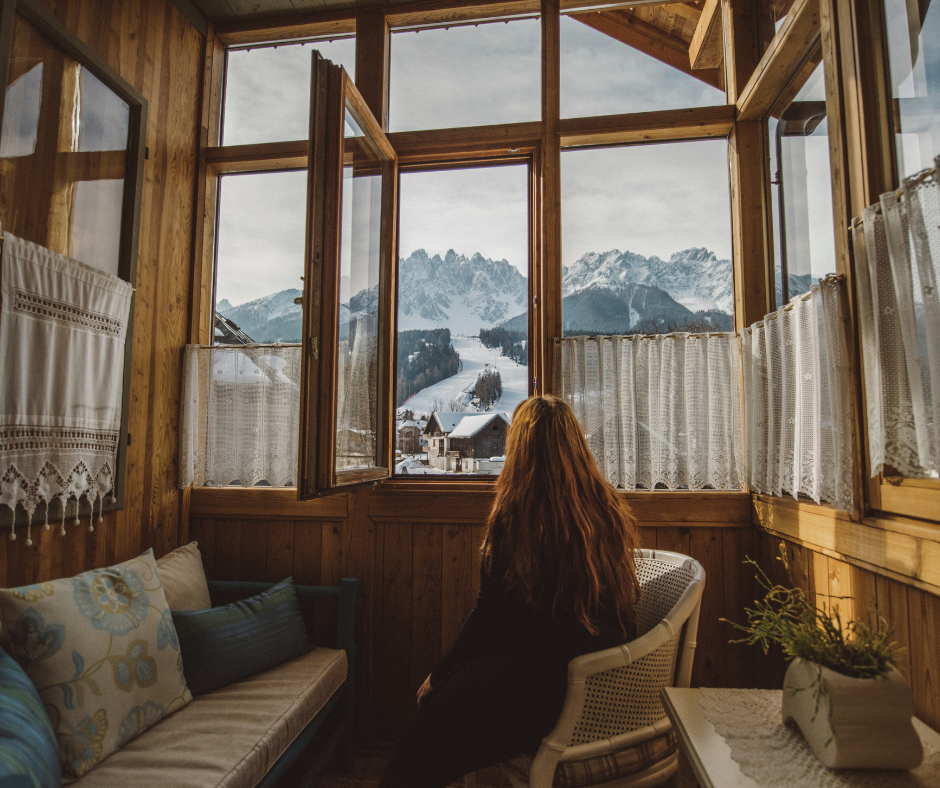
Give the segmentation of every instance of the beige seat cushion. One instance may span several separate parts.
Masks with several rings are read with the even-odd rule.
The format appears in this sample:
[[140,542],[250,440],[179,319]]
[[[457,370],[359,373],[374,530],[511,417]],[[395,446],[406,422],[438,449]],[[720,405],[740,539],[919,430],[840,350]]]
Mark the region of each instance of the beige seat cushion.
[[344,681],[347,673],[346,651],[320,648],[245,680],[197,697],[186,707],[165,719],[127,745],[81,779],[71,783],[77,788],[114,788],[119,785],[140,788],[253,788]]
[[171,611],[183,611],[204,610],[212,607],[198,542],[194,541],[177,548],[158,559],[156,565],[162,581],[167,603]]

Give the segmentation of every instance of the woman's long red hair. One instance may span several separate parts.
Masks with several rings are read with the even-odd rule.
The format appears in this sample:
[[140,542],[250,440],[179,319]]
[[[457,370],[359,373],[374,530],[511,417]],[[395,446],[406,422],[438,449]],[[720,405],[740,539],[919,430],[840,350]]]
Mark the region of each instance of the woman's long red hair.
[[569,610],[586,629],[596,635],[603,620],[616,622],[625,633],[640,591],[635,568],[636,524],[627,503],[600,474],[573,411],[562,399],[549,395],[526,399],[516,408],[508,434],[506,462],[497,482],[497,495],[488,519],[482,550],[484,567],[491,571],[495,557],[508,567],[505,583],[522,603],[554,611]]

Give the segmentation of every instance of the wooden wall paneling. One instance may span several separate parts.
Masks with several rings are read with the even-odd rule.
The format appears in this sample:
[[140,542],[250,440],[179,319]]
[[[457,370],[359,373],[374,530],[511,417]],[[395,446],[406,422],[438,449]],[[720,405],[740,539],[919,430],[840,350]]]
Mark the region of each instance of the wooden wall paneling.
[[935,729],[940,728],[940,597],[915,588],[908,588],[909,629],[911,634],[910,653],[910,675],[915,707],[915,715]]
[[[746,620],[744,608],[751,605],[756,595],[753,568],[743,562],[745,557],[756,558],[756,542],[754,529],[722,529],[720,533],[721,539],[721,571],[723,583],[724,597],[721,616],[737,623],[742,623]],[[736,631],[729,624],[722,622],[713,625],[725,645],[727,664],[723,686],[748,688],[755,686],[754,669],[754,648],[741,644],[729,643],[737,637]]]
[[266,575],[267,567],[267,532],[265,527],[266,523],[254,520],[246,520],[241,522],[240,550],[237,576],[233,579],[248,581],[264,581],[268,579]]
[[225,525],[224,521],[204,520],[192,523],[191,536],[199,545],[204,571],[208,580],[223,579],[234,579],[234,576],[225,576],[229,574],[223,570],[221,578],[216,571],[217,553],[217,527]]
[[443,525],[416,522],[413,526],[413,632],[411,658],[410,686],[417,689],[435,666],[441,655],[441,628],[426,624],[441,620],[442,591]]
[[718,620],[726,615],[722,546],[722,534],[720,529],[690,528],[689,539],[689,554],[702,564],[706,577],[702,600],[697,638],[697,657],[693,662],[692,686],[703,686],[707,687],[726,686],[729,679],[727,660],[728,652],[725,625]]
[[[218,579],[224,579],[228,580],[237,579],[241,563],[241,545],[242,521],[230,518],[216,520],[216,538],[214,548],[214,557]],[[250,528],[256,524],[249,521],[245,527]]]
[[828,558],[828,584],[831,611],[834,616],[838,612],[844,627],[846,622],[853,620],[857,616],[855,593],[852,574],[849,565],[834,558]]
[[677,552],[686,555],[690,555],[690,528],[684,527],[661,526],[656,528],[656,545],[657,549]]
[[320,565],[322,530],[322,525],[318,521],[303,520],[295,522],[294,535],[295,535],[293,576],[296,583],[304,585],[320,585]]
[[471,529],[462,524],[446,524],[443,528],[441,642],[442,651],[446,651],[454,642],[462,624],[474,604],[472,566],[475,551],[471,541]]
[[267,551],[266,578],[273,582],[277,582],[293,575],[294,563],[295,527],[294,521],[282,521],[266,524],[267,534]]
[[888,625],[894,632],[894,641],[904,649],[897,662],[897,667],[907,681],[911,682],[911,646],[912,634],[910,624],[908,604],[908,587],[903,584],[891,579],[875,575],[875,579],[879,612],[884,618]]
[[648,526],[638,526],[637,530],[638,534],[638,547],[645,549],[656,549],[656,528]]
[[382,556],[382,589],[377,621],[376,651],[383,656],[376,666],[375,712],[378,718],[377,733],[382,740],[395,741],[414,709],[416,687],[410,687],[413,630],[414,622],[412,604],[413,560],[413,526],[409,523],[385,523]]

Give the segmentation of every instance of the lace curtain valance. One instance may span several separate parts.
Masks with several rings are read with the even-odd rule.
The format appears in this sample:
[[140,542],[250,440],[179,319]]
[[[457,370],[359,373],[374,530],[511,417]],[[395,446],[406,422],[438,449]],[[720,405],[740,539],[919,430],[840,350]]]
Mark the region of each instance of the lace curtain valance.
[[742,358],[745,399],[745,431],[747,435],[747,481],[753,491],[773,495],[806,495],[818,502],[827,502],[848,510],[853,502],[850,395],[853,384],[847,370],[847,359],[842,322],[843,298],[837,278],[830,277],[811,288],[808,294],[794,298],[791,303],[742,331]]
[[301,356],[299,345],[191,346],[185,349],[180,442],[180,487],[196,486],[253,485],[261,483],[277,487],[296,486],[299,429]]
[[[0,503],[15,511],[19,507],[31,517],[26,540],[30,546],[32,518],[41,503],[46,503],[44,528],[48,529],[49,505],[56,500],[61,510],[63,534],[67,503],[86,497],[94,510],[113,489],[121,424],[125,341],[133,287],[123,280],[8,234],[3,238],[0,327]],[[16,538],[11,524],[10,539]]]
[[555,392],[574,408],[602,474],[615,486],[626,489],[743,489],[744,484],[740,411],[740,355],[737,335],[728,333],[566,338],[555,343]]
[[905,180],[900,191],[882,195],[879,203],[866,209],[853,226],[867,413],[869,454],[872,476],[888,466],[907,477],[935,476],[940,470],[940,284],[940,157],[936,159],[937,166]]

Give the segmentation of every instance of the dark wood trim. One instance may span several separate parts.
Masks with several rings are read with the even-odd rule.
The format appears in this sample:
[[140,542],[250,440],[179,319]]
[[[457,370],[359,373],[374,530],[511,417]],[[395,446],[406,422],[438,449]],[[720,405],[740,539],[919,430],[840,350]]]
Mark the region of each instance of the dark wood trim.
[[390,48],[390,29],[383,8],[374,8],[360,11],[356,20],[356,54],[355,83],[383,132],[388,129],[388,105]]
[[668,110],[589,118],[561,119],[557,125],[557,133],[562,147],[619,144],[713,137],[727,137],[731,132],[734,124],[735,108],[732,104],[710,107]]
[[16,0],[2,0],[0,7],[0,131],[3,127],[3,119],[5,107],[5,95],[8,82],[11,53],[15,22]]
[[796,0],[778,32],[736,100],[739,120],[760,120],[766,116],[795,73],[817,44],[820,29],[819,14],[819,0]]
[[195,4],[190,0],[171,0],[184,16],[203,38],[208,37],[209,24],[207,19]]
[[537,350],[530,358],[536,357],[535,369],[531,372],[537,385],[533,388],[537,394],[551,393],[553,382],[554,340],[562,336],[561,223],[561,169],[560,148],[557,136],[560,123],[560,29],[559,0],[542,0],[542,108],[543,136],[539,166],[541,185],[541,270],[532,292],[538,341]]
[[296,40],[308,38],[324,38],[354,34],[356,29],[356,7],[351,8],[317,12],[313,14],[276,17],[244,21],[219,23],[216,27],[216,34],[225,46],[241,46],[285,40]]
[[204,487],[192,489],[190,512],[192,518],[236,519],[260,519],[271,520],[273,514],[282,519],[312,518],[325,519],[341,519],[347,516],[348,501],[345,495],[331,496],[304,501],[298,501],[295,489],[223,487]]

